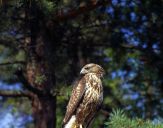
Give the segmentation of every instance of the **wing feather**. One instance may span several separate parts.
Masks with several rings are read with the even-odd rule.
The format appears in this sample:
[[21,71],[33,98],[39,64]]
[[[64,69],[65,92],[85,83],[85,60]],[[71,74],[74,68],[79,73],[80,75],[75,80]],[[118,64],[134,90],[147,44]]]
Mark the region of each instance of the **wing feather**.
[[81,78],[77,84],[78,85],[75,85],[72,91],[72,94],[70,98],[69,102],[67,106],[67,110],[63,121],[63,125],[65,125],[69,120],[71,116],[72,116],[80,102],[82,98],[85,91],[85,78],[83,78],[85,77]]

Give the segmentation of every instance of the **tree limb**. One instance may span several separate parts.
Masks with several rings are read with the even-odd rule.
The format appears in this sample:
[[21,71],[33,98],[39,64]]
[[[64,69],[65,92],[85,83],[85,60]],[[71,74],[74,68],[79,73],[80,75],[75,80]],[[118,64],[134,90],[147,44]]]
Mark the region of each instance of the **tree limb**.
[[111,115],[109,114],[111,113],[103,109],[100,110],[100,111],[103,115],[107,116]]
[[25,64],[25,61],[15,61],[11,62],[8,62],[0,63],[0,66],[3,66],[15,64]]
[[18,80],[23,84],[24,88],[31,92],[40,96],[43,96],[47,94],[48,93],[42,90],[40,90],[36,88],[29,84],[29,83],[25,77],[22,70],[17,70],[19,71],[15,72],[15,76],[16,74],[18,76]]
[[24,97],[31,98],[32,96],[30,92],[20,91],[12,91],[4,90],[0,90],[0,96],[7,97],[11,97],[15,98]]
[[4,39],[0,39],[0,45],[4,45],[3,46],[11,48],[15,50],[17,49],[16,45],[13,43],[14,41]]
[[90,3],[81,7],[80,7],[77,9],[72,9],[67,12],[64,12],[64,9],[60,10],[55,18],[56,21],[61,21],[74,18],[80,15],[95,9],[101,6],[104,6],[110,3],[110,1],[108,0],[100,0],[97,2],[96,2],[93,0],[91,1],[90,2]]

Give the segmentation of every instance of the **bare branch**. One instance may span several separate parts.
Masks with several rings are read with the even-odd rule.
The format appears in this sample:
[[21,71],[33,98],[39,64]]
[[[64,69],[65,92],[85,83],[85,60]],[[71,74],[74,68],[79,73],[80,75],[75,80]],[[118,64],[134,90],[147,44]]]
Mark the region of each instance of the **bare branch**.
[[23,64],[24,66],[25,62],[26,61],[15,61],[11,62],[8,62],[0,63],[0,66],[3,66],[15,64]]
[[91,3],[88,4],[78,8],[79,9],[72,9],[65,13],[64,14],[64,9],[60,10],[58,14],[55,18],[56,21],[61,21],[74,18],[80,15],[95,9],[101,6],[104,6],[110,3],[110,1],[108,0],[100,0],[97,2],[96,2],[93,0],[91,2]]
[[17,70],[19,71],[15,72],[15,75],[17,75],[20,82],[23,84],[24,88],[31,92],[40,96],[44,96],[49,92],[47,92],[44,90],[40,90],[31,85],[30,84],[27,79],[26,79],[22,70]]
[[100,110],[100,111],[103,115],[108,116],[111,114],[107,111],[103,109]]
[[17,49],[14,43],[13,44],[14,41],[2,39],[0,39],[0,45],[2,45],[6,47],[12,48],[13,49]]
[[32,96],[30,92],[16,91],[0,90],[0,96],[7,97],[11,97],[15,98],[24,97],[31,98]]

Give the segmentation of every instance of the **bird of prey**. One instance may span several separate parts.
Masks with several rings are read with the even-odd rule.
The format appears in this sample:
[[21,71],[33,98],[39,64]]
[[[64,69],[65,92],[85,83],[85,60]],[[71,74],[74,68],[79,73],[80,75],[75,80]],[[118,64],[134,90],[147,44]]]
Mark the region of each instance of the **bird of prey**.
[[80,75],[81,73],[81,78],[74,86],[69,102],[67,106],[67,110],[65,116],[63,120],[62,128],[90,128],[93,120],[96,114],[99,110],[103,100],[103,88],[101,80],[104,74],[104,69],[100,66],[96,64],[92,63],[85,65],[81,70]]

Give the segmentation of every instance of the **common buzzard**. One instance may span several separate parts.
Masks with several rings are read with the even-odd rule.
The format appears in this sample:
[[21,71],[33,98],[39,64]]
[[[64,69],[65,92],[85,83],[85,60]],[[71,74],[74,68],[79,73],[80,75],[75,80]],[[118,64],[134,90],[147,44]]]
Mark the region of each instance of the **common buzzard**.
[[104,71],[102,67],[96,64],[91,63],[86,65],[82,68],[80,73],[82,76],[81,78],[74,87],[72,91],[72,93],[69,102],[67,106],[67,110],[63,121],[62,128],[90,128],[95,115],[98,111],[99,110],[103,100],[103,89],[101,80],[101,76],[102,78],[104,74]]

